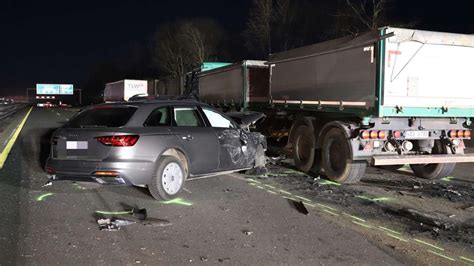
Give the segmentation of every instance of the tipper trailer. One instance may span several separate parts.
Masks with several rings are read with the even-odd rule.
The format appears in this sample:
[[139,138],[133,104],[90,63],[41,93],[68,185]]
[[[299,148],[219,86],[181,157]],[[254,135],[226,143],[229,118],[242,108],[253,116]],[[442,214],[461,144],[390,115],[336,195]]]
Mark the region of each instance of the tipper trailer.
[[[292,154],[296,167],[303,171],[322,170],[329,179],[344,183],[357,182],[364,175],[367,164],[400,166],[408,163],[417,176],[430,179],[436,179],[449,175],[458,162],[474,162],[474,154],[464,154],[464,140],[471,138],[471,132],[468,128],[474,115],[474,77],[472,70],[474,59],[474,36],[387,27],[361,35],[342,38],[271,55],[268,62],[245,61],[238,64],[201,72],[198,77],[200,99],[225,109],[255,110],[263,112],[268,116],[260,128],[268,137],[283,141]],[[262,85],[261,80],[268,77],[268,83]]]

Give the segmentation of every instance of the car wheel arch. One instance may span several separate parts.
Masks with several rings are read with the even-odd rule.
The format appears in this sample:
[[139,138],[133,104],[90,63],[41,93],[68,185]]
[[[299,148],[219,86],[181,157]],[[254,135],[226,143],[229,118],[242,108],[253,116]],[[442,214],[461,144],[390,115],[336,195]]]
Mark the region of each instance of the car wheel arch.
[[172,156],[177,158],[182,164],[184,168],[186,178],[190,175],[189,168],[189,164],[188,157],[184,151],[178,148],[174,147],[166,149],[158,156],[158,157],[156,160],[157,163],[161,157],[162,158],[164,156]]

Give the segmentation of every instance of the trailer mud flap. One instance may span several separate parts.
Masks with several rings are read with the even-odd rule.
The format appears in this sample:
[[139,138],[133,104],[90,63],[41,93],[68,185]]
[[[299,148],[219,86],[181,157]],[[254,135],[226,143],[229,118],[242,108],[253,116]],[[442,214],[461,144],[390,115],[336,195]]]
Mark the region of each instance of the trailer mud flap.
[[465,163],[474,162],[474,154],[466,154],[448,155],[435,155],[411,155],[389,156],[373,156],[372,160],[372,164],[376,166],[387,165],[412,164],[419,164],[442,163]]

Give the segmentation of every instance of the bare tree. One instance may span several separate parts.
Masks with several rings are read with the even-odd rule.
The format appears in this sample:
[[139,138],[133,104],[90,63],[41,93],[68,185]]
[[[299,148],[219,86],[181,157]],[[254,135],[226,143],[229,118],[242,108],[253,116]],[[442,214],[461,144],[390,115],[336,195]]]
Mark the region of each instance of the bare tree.
[[384,12],[386,9],[387,4],[390,0],[346,0],[346,3],[351,10],[352,10],[355,17],[357,19],[369,30],[377,29],[380,25],[384,18]]
[[154,67],[162,72],[162,74],[177,77],[182,76],[194,66],[209,60],[216,60],[219,56],[220,45],[225,38],[225,32],[217,22],[208,18],[198,18],[194,19],[182,20],[169,24],[162,25],[154,35],[152,46],[152,62]]
[[273,11],[273,0],[254,0],[253,7],[250,11],[249,17],[247,21],[246,28],[243,33],[245,40],[245,46],[259,56],[266,56],[272,51],[271,42],[271,31]]

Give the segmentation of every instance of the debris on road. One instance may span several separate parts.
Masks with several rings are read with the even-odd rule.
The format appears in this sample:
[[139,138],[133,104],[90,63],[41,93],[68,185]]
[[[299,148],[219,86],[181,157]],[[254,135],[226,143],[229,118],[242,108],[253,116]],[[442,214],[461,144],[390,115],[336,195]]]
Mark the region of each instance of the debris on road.
[[308,215],[309,213],[309,212],[306,207],[302,201],[296,201],[291,199],[287,199],[291,206],[299,212],[305,215]]
[[147,217],[147,210],[143,208],[144,209],[134,208],[130,209],[132,210],[118,211],[96,211],[97,214],[110,215],[122,215],[129,214],[136,218],[140,220],[145,220]]
[[98,219],[97,222],[99,226],[99,230],[104,231],[116,231],[120,230],[121,227],[137,223],[134,221],[122,219],[112,218],[108,218],[106,219]]
[[444,221],[439,217],[438,217],[434,214],[430,214],[426,213],[416,210],[408,208],[393,209],[393,208],[388,207],[387,210],[392,213],[408,218],[417,222],[418,222],[423,225],[423,224],[443,229],[448,229],[452,227],[452,226],[449,222],[445,221]]
[[47,182],[43,185],[41,186],[44,187],[52,186],[52,181],[49,181]]
[[253,231],[245,230],[241,231],[246,235],[248,235],[248,236],[253,234]]

